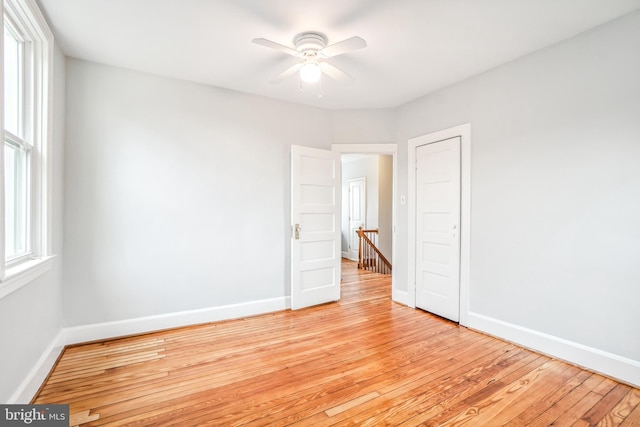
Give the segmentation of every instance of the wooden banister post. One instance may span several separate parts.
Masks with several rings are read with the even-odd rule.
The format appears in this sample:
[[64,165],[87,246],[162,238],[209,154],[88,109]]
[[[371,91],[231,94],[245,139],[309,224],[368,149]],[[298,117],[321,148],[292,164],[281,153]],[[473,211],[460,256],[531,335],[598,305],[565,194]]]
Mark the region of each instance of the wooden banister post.
[[359,237],[358,260],[358,266],[359,270],[364,268],[363,261],[363,238],[362,240],[363,234],[363,228],[364,227],[360,226],[357,232],[357,233]]

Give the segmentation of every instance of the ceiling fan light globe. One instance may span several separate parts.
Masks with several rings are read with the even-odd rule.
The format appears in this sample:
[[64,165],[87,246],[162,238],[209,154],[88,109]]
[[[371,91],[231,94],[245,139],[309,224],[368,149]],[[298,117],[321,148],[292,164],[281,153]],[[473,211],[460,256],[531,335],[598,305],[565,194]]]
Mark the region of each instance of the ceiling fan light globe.
[[300,68],[299,72],[301,80],[307,83],[314,83],[320,80],[321,75],[322,71],[318,63],[306,63]]

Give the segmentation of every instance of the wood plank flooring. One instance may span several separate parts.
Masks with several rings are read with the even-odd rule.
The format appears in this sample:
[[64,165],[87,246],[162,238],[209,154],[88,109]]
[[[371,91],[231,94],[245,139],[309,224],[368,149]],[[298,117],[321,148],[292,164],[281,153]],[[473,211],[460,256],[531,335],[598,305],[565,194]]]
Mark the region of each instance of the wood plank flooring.
[[390,277],[357,270],[352,262],[343,263],[342,301],[297,311],[287,311],[236,320],[189,327],[67,348],[33,403],[70,403],[72,425],[141,426],[347,426],[417,426],[503,426],[640,426],[640,391],[602,376],[464,328],[424,312],[393,303],[390,298]]

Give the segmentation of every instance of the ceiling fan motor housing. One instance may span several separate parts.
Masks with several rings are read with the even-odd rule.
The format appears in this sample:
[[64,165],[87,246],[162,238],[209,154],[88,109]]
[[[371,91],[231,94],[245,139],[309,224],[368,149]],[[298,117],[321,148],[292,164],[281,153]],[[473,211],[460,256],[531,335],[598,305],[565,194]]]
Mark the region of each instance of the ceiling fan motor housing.
[[326,47],[327,42],[327,38],[324,34],[317,32],[305,32],[297,35],[294,39],[295,49],[304,54],[310,53],[311,54],[316,54],[320,50]]

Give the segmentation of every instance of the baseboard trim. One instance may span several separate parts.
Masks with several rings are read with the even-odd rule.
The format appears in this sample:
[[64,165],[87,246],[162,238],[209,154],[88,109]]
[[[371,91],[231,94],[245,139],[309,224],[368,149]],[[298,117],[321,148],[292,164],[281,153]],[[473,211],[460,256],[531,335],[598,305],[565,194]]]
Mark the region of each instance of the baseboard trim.
[[395,302],[405,305],[410,306],[409,301],[409,295],[407,291],[403,291],[393,288],[392,289],[392,300]]
[[172,328],[239,318],[280,311],[290,309],[290,297],[277,298],[209,308],[117,321],[63,328],[43,353],[24,381],[16,390],[7,403],[24,404],[30,403],[48,376],[66,345],[70,345],[99,340],[108,339]]
[[470,312],[467,319],[467,327],[517,344],[541,353],[602,374],[635,387],[640,387],[640,362],[611,353],[523,327],[476,313]]
[[290,297],[276,298],[229,305],[145,317],[65,328],[62,332],[65,345],[75,344],[118,337],[198,324],[227,320],[285,310],[290,308]]
[[[285,310],[290,308],[290,296],[264,300],[140,318],[63,328],[52,341],[36,363],[29,374],[7,403],[29,403],[35,395],[55,364],[65,345],[113,338],[171,328],[238,318]],[[550,335],[516,325],[476,313],[469,312],[467,327],[514,343],[602,374],[635,387],[640,387],[640,362]],[[393,300],[399,303],[408,305],[408,292],[393,289]]]
[[45,350],[40,357],[25,379],[10,398],[7,403],[12,404],[29,404],[44,382],[54,366],[63,350],[64,346],[61,330]]

